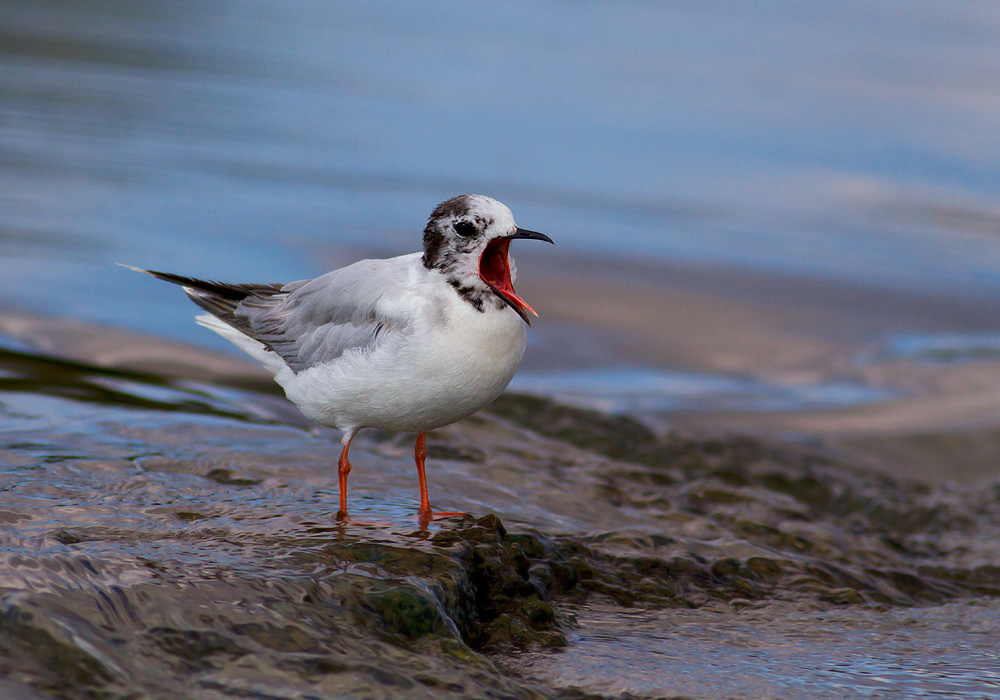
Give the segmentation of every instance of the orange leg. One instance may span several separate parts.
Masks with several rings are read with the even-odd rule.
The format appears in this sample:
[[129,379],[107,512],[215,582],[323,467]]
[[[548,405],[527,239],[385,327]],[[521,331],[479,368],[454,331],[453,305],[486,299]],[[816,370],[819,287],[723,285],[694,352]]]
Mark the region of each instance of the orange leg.
[[426,528],[432,519],[467,515],[466,513],[456,512],[442,512],[434,514],[431,509],[428,494],[425,471],[425,461],[427,454],[425,442],[426,438],[426,431],[420,431],[417,436],[415,447],[415,461],[417,467],[421,502],[418,511],[418,517],[421,528]]
[[418,474],[420,497],[420,505],[418,514],[421,519],[430,519],[431,515],[431,509],[428,496],[425,471],[425,461],[427,454],[425,443],[426,433],[425,431],[418,432],[415,448],[415,458]]
[[347,488],[348,476],[351,470],[351,465],[348,459],[348,453],[351,439],[348,439],[346,443],[344,444],[338,464],[339,488],[339,496],[340,506],[337,515],[337,520],[346,520],[348,516],[347,511]]

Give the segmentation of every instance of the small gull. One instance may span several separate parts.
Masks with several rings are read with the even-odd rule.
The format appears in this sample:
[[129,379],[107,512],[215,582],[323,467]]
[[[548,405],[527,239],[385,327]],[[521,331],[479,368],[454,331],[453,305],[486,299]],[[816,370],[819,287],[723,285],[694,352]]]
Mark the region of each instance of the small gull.
[[347,478],[352,468],[347,455],[352,439],[360,428],[371,427],[417,433],[415,456],[420,492],[419,520],[424,527],[433,517],[424,473],[426,432],[469,416],[497,398],[509,384],[525,352],[527,312],[538,315],[512,288],[517,271],[508,251],[513,239],[552,240],[546,235],[517,227],[509,207],[489,197],[470,194],[452,198],[435,207],[423,232],[423,252],[386,259],[363,260],[313,279],[281,284],[227,284],[136,268],[130,268],[182,286],[192,301],[208,313],[197,316],[198,323],[224,337],[270,370],[289,398],[307,418],[343,431],[339,469],[339,520],[347,520]]

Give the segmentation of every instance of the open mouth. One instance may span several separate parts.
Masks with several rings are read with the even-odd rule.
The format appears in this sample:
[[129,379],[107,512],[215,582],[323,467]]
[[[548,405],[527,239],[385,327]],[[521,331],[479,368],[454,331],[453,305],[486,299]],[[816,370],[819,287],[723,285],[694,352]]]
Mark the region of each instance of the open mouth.
[[508,257],[508,250],[511,242],[511,238],[498,238],[490,241],[481,256],[480,261],[480,277],[494,292],[501,299],[517,312],[526,323],[531,324],[525,311],[537,316],[536,312],[530,305],[517,295],[512,286]]

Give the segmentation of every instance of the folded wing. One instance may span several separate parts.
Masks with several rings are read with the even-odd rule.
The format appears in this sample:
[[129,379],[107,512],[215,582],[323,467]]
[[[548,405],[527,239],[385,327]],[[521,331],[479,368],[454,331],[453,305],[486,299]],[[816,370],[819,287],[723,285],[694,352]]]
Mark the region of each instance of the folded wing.
[[405,332],[410,316],[400,312],[404,306],[406,270],[392,260],[365,260],[314,279],[283,284],[229,284],[146,270],[139,270],[162,280],[181,285],[192,300],[204,310],[281,357],[290,368],[297,372],[321,363],[334,360],[352,349],[370,350],[393,335]]

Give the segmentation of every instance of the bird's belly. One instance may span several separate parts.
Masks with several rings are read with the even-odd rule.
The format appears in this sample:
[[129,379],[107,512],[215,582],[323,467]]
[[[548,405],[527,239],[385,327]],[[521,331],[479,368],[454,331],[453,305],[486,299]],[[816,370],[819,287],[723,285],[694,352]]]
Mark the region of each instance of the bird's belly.
[[369,353],[346,354],[333,363],[301,372],[285,385],[286,393],[306,416],[320,423],[351,431],[364,427],[377,427],[402,431],[428,430],[452,423],[475,412],[499,396],[511,380],[524,354],[526,336],[522,325],[493,323],[458,334],[438,331],[411,338],[397,345],[378,348]]

